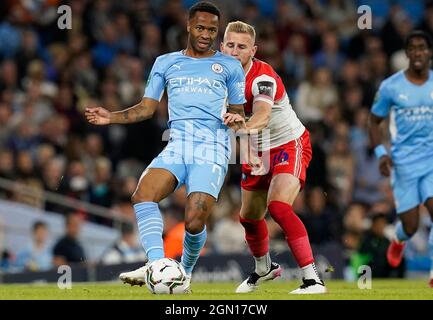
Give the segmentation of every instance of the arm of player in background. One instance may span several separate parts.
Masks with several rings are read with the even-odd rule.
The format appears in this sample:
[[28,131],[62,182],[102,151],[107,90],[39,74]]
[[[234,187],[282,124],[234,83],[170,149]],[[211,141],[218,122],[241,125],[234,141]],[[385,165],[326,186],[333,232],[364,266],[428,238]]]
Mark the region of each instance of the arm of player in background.
[[[380,126],[384,118],[378,116],[370,112],[368,124],[368,130],[370,142],[370,147],[373,149],[382,144],[381,126]],[[392,161],[389,155],[385,154],[386,155],[381,156],[379,160],[379,169],[382,175],[387,177],[390,176],[392,164]]]
[[370,147],[374,149],[374,148],[382,143],[381,132],[381,128],[380,126],[384,118],[380,117],[377,116],[372,113],[370,113],[369,117],[368,126],[368,130],[370,141]]

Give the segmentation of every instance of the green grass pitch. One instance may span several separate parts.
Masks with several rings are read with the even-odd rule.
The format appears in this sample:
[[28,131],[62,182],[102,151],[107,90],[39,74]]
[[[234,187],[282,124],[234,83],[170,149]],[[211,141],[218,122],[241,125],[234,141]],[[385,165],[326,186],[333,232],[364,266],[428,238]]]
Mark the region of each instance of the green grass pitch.
[[319,299],[324,300],[379,300],[433,300],[433,288],[429,288],[426,280],[386,280],[372,279],[372,288],[362,290],[357,287],[357,283],[350,283],[342,281],[330,280],[326,282],[329,292],[324,295],[288,295],[289,291],[295,289],[300,283],[296,281],[277,281],[262,284],[258,290],[249,294],[234,294],[237,283],[192,283],[192,289],[193,293],[188,295],[153,295],[144,287],[133,286],[114,282],[108,283],[73,283],[71,289],[60,290],[56,284],[40,284],[0,285],[0,300],[89,300],[150,300],[155,299],[172,300],[299,300]]

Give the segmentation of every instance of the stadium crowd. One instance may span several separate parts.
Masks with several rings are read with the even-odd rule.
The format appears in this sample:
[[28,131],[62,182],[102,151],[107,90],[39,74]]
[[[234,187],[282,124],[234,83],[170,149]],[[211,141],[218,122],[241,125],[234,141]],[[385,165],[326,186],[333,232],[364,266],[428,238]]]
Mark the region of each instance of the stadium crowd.
[[[75,0],[67,1],[72,10],[72,26],[71,30],[59,29],[57,7],[65,3],[59,0],[17,1],[0,2],[0,177],[29,185],[36,191],[30,195],[0,190],[2,197],[66,215],[69,211],[54,203],[44,202],[40,191],[44,190],[72,197],[108,208],[135,224],[135,215],[129,200],[142,170],[165,145],[161,135],[167,128],[167,102],[164,97],[153,119],[136,124],[98,127],[87,124],[82,114],[85,107],[100,105],[113,111],[132,105],[141,99],[150,69],[156,56],[185,47],[187,8],[196,1],[180,0]],[[415,28],[423,29],[433,35],[433,2],[414,1],[362,1],[370,4],[373,14],[372,29],[359,30],[358,25],[358,1],[334,0],[262,0],[236,1],[220,0],[215,2],[223,12],[222,31],[228,21],[241,20],[256,26],[258,50],[256,57],[269,63],[282,76],[292,104],[299,117],[310,131],[313,148],[313,159],[309,168],[306,187],[293,206],[305,224],[312,244],[317,245],[332,241],[340,242],[346,248],[348,263],[371,258],[383,270],[390,226],[396,218],[389,181],[380,176],[378,162],[369,146],[367,132],[367,117],[379,83],[390,74],[406,67],[407,63],[403,49],[404,37]],[[207,248],[219,252],[241,252],[245,250],[242,226],[237,222],[240,203],[240,165],[231,165],[218,205],[211,216],[210,235]],[[185,195],[181,189],[164,203],[166,237],[178,242]],[[277,225],[269,220],[273,248],[285,247],[282,233]],[[112,226],[111,220],[93,216],[84,211],[79,213],[84,220]],[[168,249],[174,256],[180,249],[174,245]],[[372,245],[373,240],[384,244],[379,246]]]

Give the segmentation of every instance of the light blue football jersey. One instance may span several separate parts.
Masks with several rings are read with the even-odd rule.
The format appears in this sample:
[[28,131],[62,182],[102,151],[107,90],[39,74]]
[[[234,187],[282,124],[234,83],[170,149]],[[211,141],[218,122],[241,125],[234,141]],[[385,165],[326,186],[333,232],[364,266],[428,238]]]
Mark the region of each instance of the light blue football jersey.
[[227,104],[244,104],[245,75],[240,62],[217,51],[212,57],[200,58],[193,58],[185,55],[181,52],[173,52],[157,58],[151,71],[145,91],[144,97],[160,100],[165,89],[167,90],[169,115],[170,139],[166,147],[149,165],[148,168],[162,168],[171,172],[178,180],[178,187],[185,184],[187,193],[196,192],[201,192],[209,194],[217,199],[225,177],[230,156],[230,141],[227,127],[223,122],[223,115],[226,111]]
[[151,71],[146,87],[144,97],[160,100],[166,88],[168,97],[169,127],[175,121],[188,119],[211,120],[221,124],[223,115],[226,111],[226,104],[245,104],[244,90],[245,84],[245,75],[240,62],[233,58],[225,55],[218,51],[212,56],[204,58],[195,58],[184,55],[181,51],[160,55],[156,60]]
[[422,85],[418,85],[414,84],[407,79],[404,71],[400,71],[386,79],[382,82],[376,96],[371,110],[374,115],[381,117],[387,117],[389,114],[389,127],[391,138],[391,156],[395,165],[405,167],[410,166],[413,173],[414,168],[427,169],[431,166],[433,155],[433,72],[429,70],[429,79]]

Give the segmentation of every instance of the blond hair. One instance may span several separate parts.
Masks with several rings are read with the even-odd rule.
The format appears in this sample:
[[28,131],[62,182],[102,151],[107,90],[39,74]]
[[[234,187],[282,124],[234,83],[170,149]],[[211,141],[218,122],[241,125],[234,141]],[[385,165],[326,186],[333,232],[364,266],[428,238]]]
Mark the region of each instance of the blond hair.
[[244,33],[248,34],[252,37],[253,41],[254,44],[255,42],[256,33],[254,27],[244,22],[240,21],[229,22],[225,30],[224,38],[226,38],[228,32],[240,33]]

